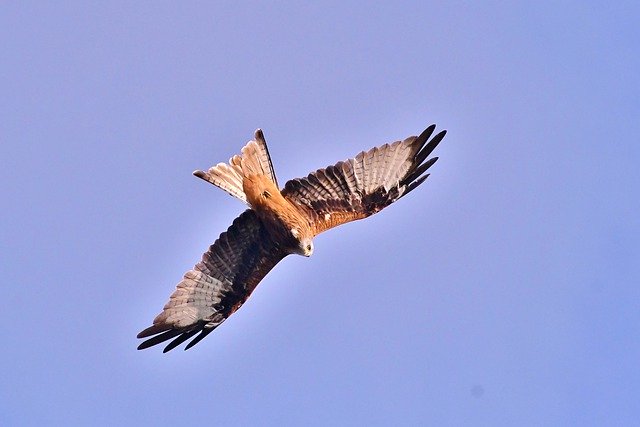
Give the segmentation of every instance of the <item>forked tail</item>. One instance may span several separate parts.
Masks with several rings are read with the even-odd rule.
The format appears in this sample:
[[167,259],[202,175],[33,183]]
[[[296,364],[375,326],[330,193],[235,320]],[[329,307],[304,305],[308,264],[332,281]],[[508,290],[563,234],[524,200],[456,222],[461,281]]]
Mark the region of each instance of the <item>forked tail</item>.
[[244,176],[255,175],[266,175],[279,188],[264,136],[261,129],[256,129],[254,136],[254,140],[249,141],[242,149],[240,155],[235,155],[230,159],[228,164],[224,163],[220,163],[212,167],[207,171],[197,170],[193,172],[194,175],[220,188],[235,197],[247,203],[247,199],[243,190],[243,180]]

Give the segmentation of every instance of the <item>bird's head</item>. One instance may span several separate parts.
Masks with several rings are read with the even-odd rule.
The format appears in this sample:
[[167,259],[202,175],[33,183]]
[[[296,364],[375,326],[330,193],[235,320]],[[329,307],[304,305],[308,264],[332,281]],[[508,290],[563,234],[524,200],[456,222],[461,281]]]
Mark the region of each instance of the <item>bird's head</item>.
[[297,253],[306,257],[310,257],[313,253],[314,247],[313,242],[311,238],[305,238],[299,241],[298,249]]

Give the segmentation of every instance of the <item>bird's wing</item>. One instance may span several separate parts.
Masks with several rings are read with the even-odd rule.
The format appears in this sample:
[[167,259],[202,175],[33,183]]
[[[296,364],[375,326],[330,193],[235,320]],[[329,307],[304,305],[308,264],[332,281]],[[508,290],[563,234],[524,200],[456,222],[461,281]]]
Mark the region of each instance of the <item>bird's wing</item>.
[[186,273],[160,314],[154,320],[152,325],[139,333],[138,338],[149,338],[137,348],[142,349],[173,339],[165,348],[165,353],[199,333],[186,347],[185,350],[193,346],[223,322],[244,303],[261,280],[277,263],[287,255],[273,242],[264,226],[252,210],[247,210],[236,219],[226,232],[222,234],[203,256],[201,261],[191,270]]
[[384,208],[410,192],[423,182],[429,175],[424,172],[437,161],[437,157],[426,159],[447,133],[442,131],[429,140],[435,129],[434,124],[419,135],[359,153],[356,157],[316,171],[303,178],[299,178],[288,181],[282,191],[283,196],[298,207],[310,217],[316,235],[326,230],[351,221],[368,217]]

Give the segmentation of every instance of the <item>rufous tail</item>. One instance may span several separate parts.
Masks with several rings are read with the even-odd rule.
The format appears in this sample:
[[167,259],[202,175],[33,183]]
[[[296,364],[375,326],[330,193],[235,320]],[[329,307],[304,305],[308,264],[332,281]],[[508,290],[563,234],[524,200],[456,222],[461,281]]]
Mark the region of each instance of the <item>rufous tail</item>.
[[240,155],[235,155],[230,159],[228,164],[224,163],[220,163],[212,167],[206,171],[197,170],[193,172],[194,175],[220,188],[229,194],[247,203],[247,199],[243,190],[243,182],[244,176],[255,175],[265,175],[279,188],[271,160],[263,133],[261,129],[257,129],[254,134],[254,140],[249,141],[242,149]]

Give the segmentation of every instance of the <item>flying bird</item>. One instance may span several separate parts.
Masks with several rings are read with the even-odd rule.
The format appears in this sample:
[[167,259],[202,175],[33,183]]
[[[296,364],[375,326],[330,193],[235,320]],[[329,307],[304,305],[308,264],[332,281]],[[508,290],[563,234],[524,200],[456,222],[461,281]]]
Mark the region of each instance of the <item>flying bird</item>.
[[137,338],[148,338],[137,347],[144,349],[172,339],[164,349],[165,353],[195,336],[184,348],[189,349],[203,339],[242,306],[259,283],[274,266],[289,254],[297,254],[309,257],[314,251],[313,238],[322,232],[345,223],[371,216],[409,193],[422,183],[430,175],[424,173],[436,162],[437,157],[426,159],[444,137],[447,131],[442,131],[431,138],[436,126],[431,125],[417,137],[413,136],[360,153],[353,158],[311,173],[307,177],[292,179],[280,191],[262,130],[256,130],[254,138],[245,145],[240,154],[232,157],[228,164],[220,163],[206,171],[196,170],[194,175],[216,186],[245,203],[248,207],[202,256],[202,260],[187,272],[152,325],[139,333]]

